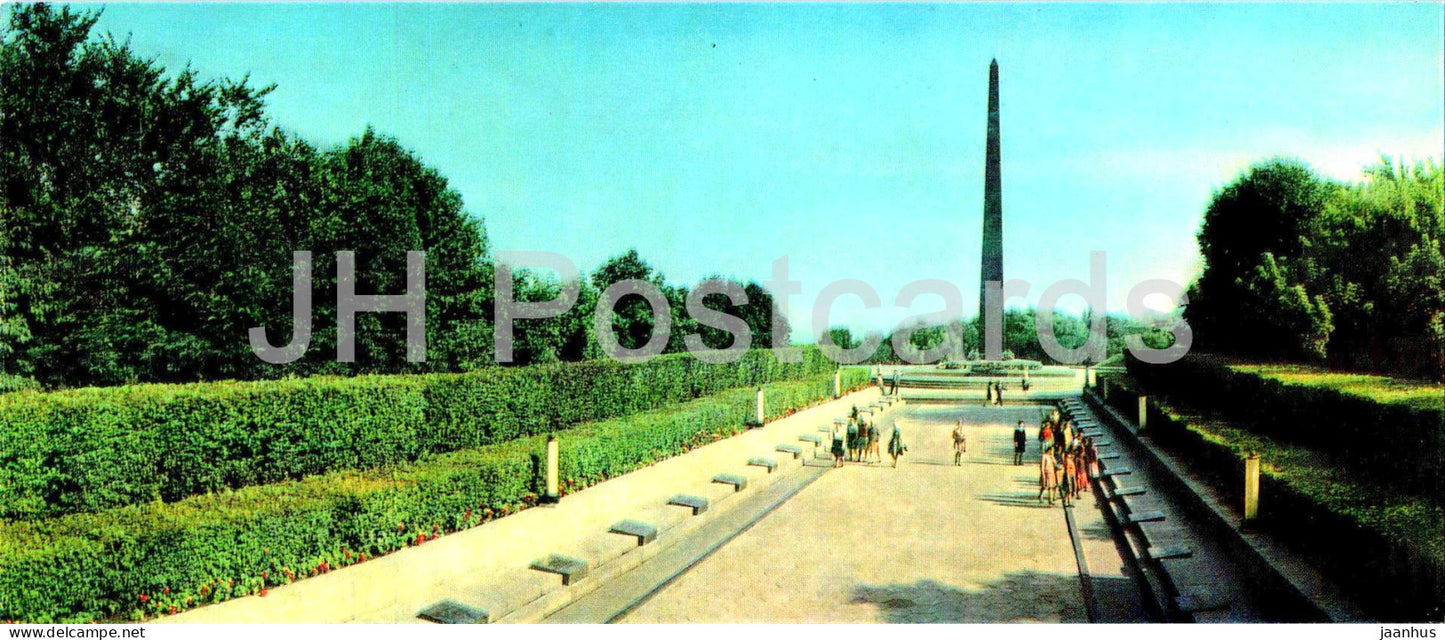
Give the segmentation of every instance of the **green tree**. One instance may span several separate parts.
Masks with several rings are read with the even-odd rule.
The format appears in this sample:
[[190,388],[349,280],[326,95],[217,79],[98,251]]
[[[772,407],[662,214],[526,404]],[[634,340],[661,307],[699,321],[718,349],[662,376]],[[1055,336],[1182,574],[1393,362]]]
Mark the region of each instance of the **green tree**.
[[[1329,312],[1316,309],[1319,291],[1311,291],[1308,279],[1312,266],[1305,254],[1312,246],[1312,233],[1338,185],[1321,178],[1300,162],[1274,159],[1255,165],[1238,180],[1216,193],[1206,212],[1198,239],[1205,266],[1185,314],[1203,348],[1248,353],[1263,351],[1318,355],[1318,349],[1296,346],[1276,348],[1262,343],[1275,340],[1300,322],[1300,317],[1324,318]],[[1298,288],[1300,295],[1289,295],[1302,316],[1286,319],[1274,317],[1271,305],[1284,291]],[[1327,329],[1322,325],[1313,327],[1308,342]],[[1266,253],[1271,264],[1264,265]]]

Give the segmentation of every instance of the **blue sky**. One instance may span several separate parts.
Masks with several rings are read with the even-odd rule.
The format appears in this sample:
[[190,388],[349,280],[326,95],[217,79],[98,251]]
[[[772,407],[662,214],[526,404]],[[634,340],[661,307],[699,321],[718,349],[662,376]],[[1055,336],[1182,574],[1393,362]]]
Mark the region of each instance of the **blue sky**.
[[833,320],[859,329],[886,328],[908,315],[938,310],[936,298],[922,298],[911,310],[893,307],[894,294],[908,281],[932,277],[957,282],[969,314],[977,301],[988,60],[1001,63],[1005,276],[1033,282],[1033,297],[1059,278],[1087,279],[1089,250],[1108,253],[1108,306],[1121,310],[1129,287],[1150,277],[1188,282],[1199,269],[1194,235],[1211,193],[1255,161],[1276,155],[1299,157],[1327,175],[1350,181],[1382,154],[1415,159],[1445,156],[1444,9],[1441,4],[1177,5],[990,4],[766,5],[363,4],[107,5],[100,25],[166,65],[279,85],[268,101],[277,123],[321,146],[338,145],[370,125],[395,138],[449,178],[472,214],[484,217],[494,249],[562,252],[586,271],[632,246],[674,282],[692,282],[714,273],[763,280],[784,254],[805,291],[791,300],[796,339],[806,339],[813,296],[833,279],[860,278],[880,291],[885,308],[869,312],[847,298],[834,307]]

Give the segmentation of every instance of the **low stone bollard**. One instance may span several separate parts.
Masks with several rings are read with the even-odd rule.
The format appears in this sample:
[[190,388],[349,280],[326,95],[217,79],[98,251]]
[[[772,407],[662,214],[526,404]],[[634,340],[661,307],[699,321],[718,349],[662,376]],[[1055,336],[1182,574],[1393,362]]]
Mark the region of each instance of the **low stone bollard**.
[[1137,421],[1138,429],[1142,432],[1147,426],[1147,395],[1140,395],[1138,398],[1138,417]]
[[841,370],[835,370],[833,381],[833,397],[836,399],[841,398],[842,393],[841,386]]
[[764,390],[760,387],[757,392],[756,422],[759,427],[765,424],[765,411]]
[[1260,470],[1260,458],[1255,454],[1250,454],[1245,460],[1244,495],[1244,510],[1243,521],[1246,526],[1251,524],[1257,520],[1259,508]]
[[548,439],[546,447],[546,499],[550,502],[556,502],[560,499],[558,475],[559,455],[559,442],[556,436],[552,435]]

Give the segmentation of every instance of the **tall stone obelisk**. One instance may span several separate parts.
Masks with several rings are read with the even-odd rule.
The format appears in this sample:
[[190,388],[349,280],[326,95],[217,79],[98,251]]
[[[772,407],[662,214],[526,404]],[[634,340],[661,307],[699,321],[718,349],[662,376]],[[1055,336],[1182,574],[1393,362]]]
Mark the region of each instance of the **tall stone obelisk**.
[[982,241],[982,256],[979,299],[979,313],[981,318],[985,313],[985,293],[989,281],[1003,282],[1002,241],[1002,210],[1000,154],[999,95],[999,71],[996,59],[991,62],[989,70],[988,110]]

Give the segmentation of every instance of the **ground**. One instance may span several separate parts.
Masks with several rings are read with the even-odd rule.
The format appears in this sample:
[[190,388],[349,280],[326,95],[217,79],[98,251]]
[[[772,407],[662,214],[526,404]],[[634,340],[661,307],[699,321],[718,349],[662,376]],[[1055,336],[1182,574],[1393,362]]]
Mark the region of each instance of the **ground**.
[[[1038,424],[1043,407],[991,408],[955,405],[918,405],[896,418],[911,449],[896,469],[887,464],[853,464],[827,474],[626,615],[620,622],[640,623],[785,622],[1088,622],[1077,560],[1062,507],[1038,502],[1035,465],[1012,465],[1012,423]],[[1107,534],[1097,535],[1103,524],[1088,497],[1076,511],[1086,558],[1090,557],[1102,614],[1111,621],[1143,618]],[[962,467],[952,465],[950,431],[958,417],[964,418],[970,446]]]

